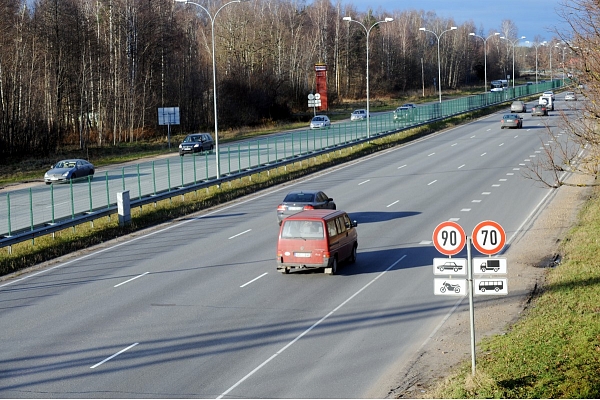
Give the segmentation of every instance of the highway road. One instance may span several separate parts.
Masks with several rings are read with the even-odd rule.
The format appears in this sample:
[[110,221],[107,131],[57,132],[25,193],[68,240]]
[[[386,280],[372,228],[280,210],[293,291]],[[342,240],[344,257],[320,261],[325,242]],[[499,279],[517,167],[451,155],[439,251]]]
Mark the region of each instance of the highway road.
[[[434,295],[432,259],[443,256],[432,247],[432,232],[441,221],[456,220],[469,235],[478,222],[490,219],[502,224],[510,243],[530,223],[534,212],[551,200],[553,191],[521,176],[528,163],[542,155],[547,124],[559,133],[557,111],[545,118],[525,114],[523,130],[500,130],[501,113],[311,176],[151,230],[108,243],[99,248],[0,283],[0,398],[350,398],[383,397],[388,389],[381,380],[411,358],[434,331],[444,329],[443,320],[463,298]],[[357,263],[342,266],[334,277],[315,272],[283,274],[276,272],[275,253],[278,230],[275,207],[289,190],[301,188],[322,189],[358,222],[359,244]]]

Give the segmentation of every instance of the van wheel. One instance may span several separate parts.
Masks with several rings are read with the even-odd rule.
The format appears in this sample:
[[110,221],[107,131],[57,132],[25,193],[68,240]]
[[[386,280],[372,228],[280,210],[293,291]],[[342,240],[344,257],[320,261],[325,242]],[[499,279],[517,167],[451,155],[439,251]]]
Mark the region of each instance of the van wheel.
[[349,259],[349,263],[353,264],[354,263],[356,262],[357,254],[357,247],[358,246],[354,245],[350,256]]
[[290,273],[290,269],[287,267],[285,268],[283,269],[285,270],[280,271],[284,274],[288,274]]
[[337,257],[334,257],[329,268],[326,268],[326,273],[330,275],[335,275],[337,271],[337,263],[338,265]]

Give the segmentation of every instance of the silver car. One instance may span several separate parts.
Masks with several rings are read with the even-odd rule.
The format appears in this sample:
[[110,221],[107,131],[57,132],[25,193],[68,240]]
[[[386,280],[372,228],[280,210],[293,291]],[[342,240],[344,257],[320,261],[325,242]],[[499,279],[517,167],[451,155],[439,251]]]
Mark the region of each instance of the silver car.
[[311,190],[302,190],[300,191],[293,191],[288,193],[283,200],[277,207],[277,217],[280,225],[284,218],[305,210],[322,209],[327,209],[336,210],[336,205],[332,198],[331,198],[321,191]]
[[330,127],[331,123],[329,118],[327,116],[323,115],[317,115],[315,116],[314,116],[310,123],[310,129],[317,129],[326,128]]
[[512,102],[510,109],[511,112],[517,113],[526,112],[526,104],[522,101],[516,101]]
[[90,176],[93,178],[95,172],[94,165],[86,160],[80,159],[69,159],[60,161],[51,167],[51,169],[46,172],[44,176],[44,180],[46,184],[65,182]]
[[576,96],[574,92],[566,92],[565,95],[564,100],[567,101],[575,101],[577,100]]
[[367,118],[367,113],[365,109],[356,109],[358,110],[353,111],[351,115],[351,121],[355,121],[364,120]]

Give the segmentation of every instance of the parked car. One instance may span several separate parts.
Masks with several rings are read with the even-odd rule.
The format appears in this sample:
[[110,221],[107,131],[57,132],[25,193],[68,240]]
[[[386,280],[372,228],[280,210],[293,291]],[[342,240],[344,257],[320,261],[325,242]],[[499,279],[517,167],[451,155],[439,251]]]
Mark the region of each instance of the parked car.
[[207,133],[195,133],[187,136],[179,146],[179,155],[183,156],[186,154],[191,154],[206,151],[211,151],[214,147],[214,143],[213,139],[211,135]]
[[367,113],[365,109],[356,109],[358,110],[354,110],[351,114],[351,121],[355,121],[364,120],[367,118]]
[[501,129],[508,128],[514,128],[521,129],[522,127],[522,117],[516,114],[507,114],[502,117],[501,122]]
[[405,106],[399,106],[393,113],[393,121],[396,122],[405,122],[412,121],[413,119],[413,108],[412,108]]
[[414,109],[415,108],[417,108],[416,104],[412,103],[405,103],[407,104],[403,104],[402,107],[406,107]]
[[331,123],[329,118],[327,116],[323,115],[316,115],[318,116],[314,116],[310,123],[310,129],[317,129],[326,128],[330,127]]
[[355,263],[357,256],[358,238],[356,226],[357,221],[351,221],[347,213],[343,211],[323,210],[311,210],[301,212],[286,218],[283,222],[280,229],[277,246],[277,270],[287,275],[293,269],[314,269],[323,268],[325,273],[331,275],[336,274],[339,263],[347,260],[351,263]]
[[86,160],[80,159],[69,159],[60,161],[53,165],[44,175],[44,180],[46,184],[65,182],[90,176],[93,177],[95,172],[94,165]]
[[526,104],[522,101],[513,101],[511,105],[510,110],[512,112],[520,113],[522,112],[526,112]]
[[323,191],[313,190],[301,190],[299,191],[292,191],[287,194],[277,208],[277,216],[280,226],[283,219],[289,216],[305,210],[320,209],[325,209],[336,210],[336,205],[333,199],[325,194]]
[[576,96],[574,92],[566,92],[565,95],[564,100],[567,101],[575,101],[577,100]]
[[531,115],[534,116],[547,116],[548,114],[547,108],[546,106],[542,104],[537,104],[539,105],[535,105],[531,110]]

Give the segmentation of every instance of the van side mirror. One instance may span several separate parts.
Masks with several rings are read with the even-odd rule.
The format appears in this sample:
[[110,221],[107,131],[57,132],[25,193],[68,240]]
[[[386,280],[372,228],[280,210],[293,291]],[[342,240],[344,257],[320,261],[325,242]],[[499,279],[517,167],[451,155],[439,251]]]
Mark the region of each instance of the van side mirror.
[[352,227],[357,227],[358,224],[356,220],[352,221]]

